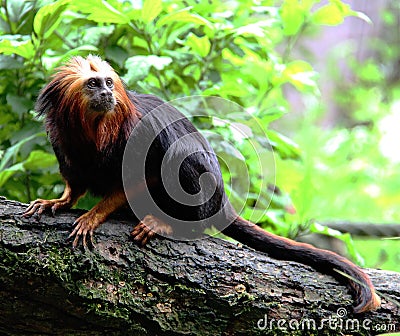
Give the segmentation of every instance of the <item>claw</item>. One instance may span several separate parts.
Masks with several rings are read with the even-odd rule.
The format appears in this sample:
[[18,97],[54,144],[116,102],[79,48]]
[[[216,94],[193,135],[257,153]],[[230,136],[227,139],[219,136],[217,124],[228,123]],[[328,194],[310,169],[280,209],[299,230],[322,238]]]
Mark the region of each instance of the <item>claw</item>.
[[[74,237],[72,245],[75,249],[79,244],[79,240],[82,239],[82,244],[85,249],[89,248],[88,247],[88,240],[92,247],[96,247],[93,240],[93,230],[101,223],[97,223],[93,217],[87,214],[84,214],[76,220],[73,224],[75,226],[73,230],[70,234],[67,239],[68,240]],[[89,234],[89,240],[88,237],[88,232]]]
[[39,205],[39,203],[37,203],[41,200],[38,200],[31,202],[27,209],[25,211],[22,216],[26,218],[30,217],[34,214],[35,214],[37,209]]
[[76,231],[75,233],[76,229],[76,227],[69,235],[67,238],[68,239],[70,239],[75,235]]
[[87,249],[87,244],[86,239],[87,231],[83,231],[82,238],[82,242],[84,249]]
[[34,215],[33,215],[36,221],[40,221],[41,217],[41,216],[42,215],[37,212],[35,212]]
[[133,239],[138,245],[142,246],[146,245],[148,241],[156,235],[164,235],[162,234],[170,235],[172,232],[172,227],[161,220],[151,215],[148,215],[132,230],[131,235]]
[[90,235],[89,239],[90,237],[90,243],[93,248],[97,247],[96,246],[93,239],[93,230],[92,230],[88,232],[91,234]]
[[22,217],[27,218],[33,216],[38,220],[40,219],[42,214],[46,209],[50,208],[51,210],[52,215],[55,216],[55,213],[56,209],[63,207],[70,207],[70,203],[66,202],[65,201],[61,199],[46,200],[40,199],[38,199],[32,202],[31,202],[27,209],[23,212]]
[[146,245],[149,240],[155,235],[155,232],[151,231],[142,239],[141,244],[142,246]]
[[72,246],[74,249],[78,246],[79,240],[80,235],[76,235],[76,236],[72,244]]
[[53,217],[55,217],[57,207],[55,206],[57,205],[53,205],[51,208],[51,212]]
[[38,218],[39,219],[40,219],[43,212],[46,208],[47,207],[43,204],[41,204],[38,208],[37,212],[36,210],[36,214]]

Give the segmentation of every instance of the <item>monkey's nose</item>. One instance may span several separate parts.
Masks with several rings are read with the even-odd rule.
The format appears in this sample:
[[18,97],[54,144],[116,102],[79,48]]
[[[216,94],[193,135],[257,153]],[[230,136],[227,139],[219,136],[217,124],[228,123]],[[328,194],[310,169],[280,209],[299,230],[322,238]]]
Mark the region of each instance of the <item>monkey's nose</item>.
[[112,96],[112,92],[110,90],[104,89],[106,90],[102,90],[100,94],[102,98],[103,97],[110,97]]

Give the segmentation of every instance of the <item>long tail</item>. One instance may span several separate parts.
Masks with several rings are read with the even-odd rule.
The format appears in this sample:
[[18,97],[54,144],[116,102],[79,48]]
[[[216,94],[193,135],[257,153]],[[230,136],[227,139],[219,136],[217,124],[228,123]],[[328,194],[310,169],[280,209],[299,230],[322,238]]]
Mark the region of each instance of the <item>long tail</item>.
[[[375,292],[374,288],[368,276],[357,266],[345,258],[333,252],[316,248],[308,244],[296,242],[287,238],[277,236],[266,231],[254,224],[238,216],[232,224],[223,230],[223,233],[234,239],[259,251],[268,253],[268,255],[275,259],[296,261],[301,263],[306,264],[323,273],[332,275],[343,283],[344,279],[349,286],[356,301],[355,302],[354,312],[359,313],[376,309],[380,306],[380,299]],[[334,270],[338,270],[347,274],[358,282],[356,282],[344,276]]]

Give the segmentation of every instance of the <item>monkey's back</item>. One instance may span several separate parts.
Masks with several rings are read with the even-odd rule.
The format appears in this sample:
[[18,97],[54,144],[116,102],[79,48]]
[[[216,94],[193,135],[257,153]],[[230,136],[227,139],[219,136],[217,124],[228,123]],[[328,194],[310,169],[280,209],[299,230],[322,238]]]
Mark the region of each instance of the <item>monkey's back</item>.
[[152,95],[139,95],[131,94],[132,101],[142,115],[141,121],[134,128],[125,150],[124,168],[128,176],[125,187],[132,186],[144,177],[149,187],[149,193],[139,200],[131,200],[138,217],[142,217],[149,213],[157,216],[164,220],[184,235],[196,234],[214,223],[221,223],[224,215],[221,209],[226,202],[222,178],[217,157],[208,142],[186,117],[171,105]]

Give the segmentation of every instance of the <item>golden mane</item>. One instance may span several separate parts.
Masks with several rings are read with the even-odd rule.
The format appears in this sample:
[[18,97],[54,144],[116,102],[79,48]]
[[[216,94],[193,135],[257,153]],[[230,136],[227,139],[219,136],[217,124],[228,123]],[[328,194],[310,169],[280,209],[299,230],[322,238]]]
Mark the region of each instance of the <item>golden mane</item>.
[[[37,109],[40,114],[46,113],[48,117],[52,114],[51,119],[63,120],[68,119],[68,125],[73,128],[81,126],[83,133],[87,138],[95,143],[98,150],[103,150],[107,145],[116,141],[119,136],[124,121],[129,120],[137,120],[140,116],[129,97],[123,83],[120,78],[114,70],[107,62],[96,56],[90,55],[85,58],[79,56],[71,58],[67,63],[57,69],[50,82],[43,90],[38,100]],[[88,79],[97,76],[109,77],[113,79],[114,85],[113,93],[116,100],[116,105],[113,111],[102,113],[97,113],[89,110],[88,106],[89,101],[83,89]],[[50,98],[53,103],[49,108],[46,102]]]

